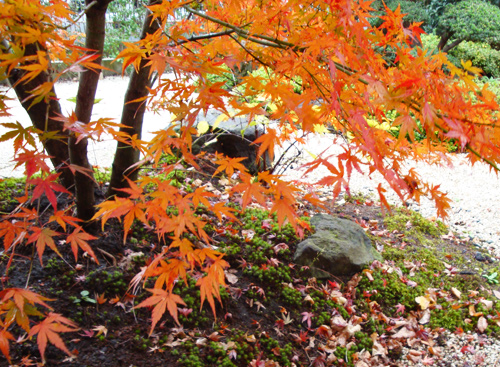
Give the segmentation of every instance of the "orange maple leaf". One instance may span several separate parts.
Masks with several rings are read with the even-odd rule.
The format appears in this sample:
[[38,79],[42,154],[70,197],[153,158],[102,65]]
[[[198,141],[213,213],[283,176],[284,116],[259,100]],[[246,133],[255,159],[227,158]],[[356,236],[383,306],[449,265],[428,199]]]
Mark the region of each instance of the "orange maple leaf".
[[246,208],[246,207],[251,201],[253,199],[257,200],[258,203],[265,206],[266,200],[264,195],[267,193],[267,189],[263,187],[261,183],[253,177],[247,174],[240,176],[243,182],[233,187],[232,190],[234,192],[239,192],[243,193],[242,200],[242,208]]
[[246,172],[246,167],[241,164],[240,162],[248,158],[245,157],[237,158],[222,157],[219,155],[216,157],[220,158],[215,162],[219,166],[215,172],[214,172],[213,176],[217,175],[217,173],[224,171],[225,171],[229,178],[233,175],[235,170],[238,170],[242,172]]
[[273,161],[274,157],[274,148],[276,144],[279,140],[275,129],[268,128],[266,133],[257,138],[252,144],[260,144],[257,155],[259,159],[264,153],[267,149],[269,156],[270,160]]
[[95,261],[98,265],[99,263],[94,253],[87,241],[97,239],[97,237],[91,235],[83,231],[81,227],[77,227],[69,236],[68,234],[67,240],[70,244],[75,257],[75,261],[77,261],[78,255],[78,247],[80,247],[83,251],[88,253]]
[[49,301],[49,299],[29,290],[20,288],[8,288],[0,291],[0,297],[1,303],[5,303],[9,299],[13,299],[16,306],[23,314],[24,310],[26,300],[30,305],[39,304],[49,309],[52,308],[43,301]]
[[98,295],[99,294],[96,294],[95,298],[97,302],[99,305],[103,304],[107,301],[107,297],[106,299],[103,292],[102,294]]
[[81,222],[84,220],[71,216],[69,216],[65,215],[65,211],[61,210],[56,210],[54,214],[50,217],[49,222],[55,221],[62,227],[65,232],[66,230],[66,224],[70,224],[74,227],[78,227],[79,226],[77,222]]
[[236,209],[229,207],[227,207],[225,202],[220,202],[213,204],[211,208],[213,213],[217,216],[219,220],[222,220],[224,216],[231,219],[236,221],[239,222],[239,221],[236,216],[235,217],[232,213],[236,211]]
[[57,200],[54,191],[62,192],[67,194],[71,193],[61,185],[56,182],[57,179],[60,173],[57,174],[52,174],[45,178],[36,178],[28,180],[27,183],[34,185],[32,200],[35,200],[45,193],[49,201],[55,210],[57,210]]
[[200,311],[206,299],[210,305],[214,315],[214,319],[216,316],[216,311],[215,306],[214,295],[220,302],[220,297],[219,284],[213,276],[208,275],[197,280],[196,285],[200,287],[201,304]]
[[33,232],[28,239],[28,244],[36,241],[36,246],[39,257],[40,262],[43,266],[42,256],[45,250],[45,247],[48,246],[61,257],[62,257],[54,242],[53,237],[59,235],[60,233],[54,231],[48,228],[32,227]]
[[192,198],[192,202],[196,208],[199,204],[202,204],[206,206],[206,207],[210,207],[210,202],[206,199],[210,197],[215,197],[216,195],[207,191],[202,187],[198,187],[194,192],[187,195],[186,194],[186,198]]
[[9,351],[9,340],[15,340],[15,339],[12,334],[5,329],[1,329],[3,330],[0,330],[0,350],[6,358],[10,365],[11,361]]
[[28,335],[30,337],[37,335],[37,344],[43,361],[45,362],[44,354],[48,342],[49,342],[67,354],[71,356],[72,354],[67,348],[59,335],[62,332],[73,332],[78,330],[77,325],[72,321],[56,313],[50,313],[42,322],[37,325],[33,326]]
[[171,292],[160,289],[153,288],[147,290],[154,294],[133,308],[150,307],[155,306],[152,312],[152,326],[149,335],[151,335],[156,325],[163,315],[167,309],[172,317],[174,318],[175,322],[179,325],[178,319],[177,304],[186,305],[181,297]]

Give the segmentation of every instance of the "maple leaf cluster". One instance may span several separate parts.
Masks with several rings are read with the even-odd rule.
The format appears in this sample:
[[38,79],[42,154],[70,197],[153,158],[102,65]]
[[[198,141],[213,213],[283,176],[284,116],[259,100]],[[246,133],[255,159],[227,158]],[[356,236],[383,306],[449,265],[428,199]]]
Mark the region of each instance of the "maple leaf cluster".
[[[330,173],[316,184],[331,186],[335,196],[348,187],[352,171],[379,172],[402,200],[428,195],[435,201],[439,215],[445,215],[450,201],[437,187],[421,179],[417,172],[406,169],[405,162],[431,157],[444,158],[445,143],[453,139],[466,154],[470,162],[484,161],[497,171],[500,158],[500,135],[497,125],[499,105],[486,86],[480,91],[472,79],[477,70],[467,63],[460,69],[451,64],[443,53],[429,55],[424,49],[412,47],[421,32],[417,24],[403,28],[403,13],[387,9],[381,26],[374,29],[367,20],[372,17],[370,1],[343,1],[312,0],[305,5],[301,0],[281,1],[205,0],[200,10],[183,1],[155,1],[150,7],[152,21],[161,24],[158,30],[133,43],[127,43],[117,59],[123,60],[123,72],[131,64],[137,71],[145,65],[160,76],[147,97],[134,100],[168,112],[174,116],[171,127],[157,132],[149,143],[116,130],[122,126],[106,118],[84,124],[72,112],[66,116],[49,116],[80,142],[85,138],[98,140],[108,136],[141,152],[145,158],[131,169],[151,160],[165,177],[177,170],[189,167],[199,170],[198,157],[193,154],[192,145],[197,133],[195,122],[200,113],[215,109],[226,115],[246,115],[250,125],[258,115],[273,122],[255,142],[258,157],[268,153],[272,160],[276,148],[292,138],[300,143],[320,126],[343,132],[344,152],[335,156],[319,156],[306,166],[308,173],[324,165]],[[212,248],[210,239],[204,229],[206,222],[196,211],[200,206],[217,217],[221,226],[236,220],[230,200],[237,201],[243,209],[255,202],[276,214],[279,226],[289,222],[301,236],[305,227],[296,214],[298,188],[268,171],[251,176],[238,159],[218,156],[215,160],[214,175],[226,175],[231,187],[224,193],[214,193],[201,186],[189,193],[173,185],[172,180],[145,175],[135,182],[128,179],[128,188],[119,190],[121,194],[99,204],[93,220],[100,219],[103,227],[112,217],[122,221],[125,242],[134,222],[153,229],[164,248],[133,280],[131,286],[136,289],[150,278],[157,277],[150,296],[135,307],[152,307],[152,331],[167,310],[177,323],[178,307],[185,302],[172,289],[189,274],[197,279],[202,303],[206,300],[215,314],[221,287],[225,287],[225,270],[228,266],[222,254]],[[10,253],[9,268],[17,246],[34,244],[41,263],[47,246],[59,255],[65,244],[69,244],[76,260],[80,248],[98,263],[90,242],[96,238],[87,232],[69,208],[58,208],[57,195],[70,193],[57,182],[59,174],[53,174],[46,162],[50,157],[37,149],[35,134],[44,142],[62,138],[58,133],[23,127],[18,123],[5,123],[8,132],[0,137],[1,142],[13,140],[16,165],[25,167],[27,190],[16,211],[2,217],[0,231],[6,253]],[[10,40],[9,47],[1,45],[0,70],[7,75],[24,70],[16,84],[31,82],[44,72],[52,71],[52,61],[62,61],[66,68],[32,90],[28,98],[33,106],[41,101],[51,102],[54,84],[65,72],[80,68],[95,70],[102,68],[95,62],[99,55],[81,47],[64,32],[63,22],[72,22],[71,12],[65,1],[54,0],[45,5],[35,0],[15,1],[3,1],[0,22],[1,38]],[[46,307],[44,298],[30,291],[10,288],[0,292],[0,350],[8,358],[13,320],[31,336],[37,335],[39,349],[43,356],[48,341],[68,353],[58,333],[74,330],[75,324],[52,312],[41,322],[31,327],[28,316],[38,315],[35,304]],[[209,75],[226,73],[223,63],[231,68],[249,62],[266,70],[267,78],[251,73],[242,78],[234,92],[224,89],[223,83],[210,81]],[[369,124],[368,120],[384,123],[390,110],[397,116],[389,126],[400,130],[397,139],[390,131]],[[38,210],[42,196],[47,197],[52,211],[50,218],[42,218]],[[339,320],[339,326],[349,334],[360,322]],[[164,153],[182,157],[175,164],[161,164]],[[93,176],[84,167],[67,165],[72,172]],[[167,27],[179,11],[190,16]],[[170,80],[161,77],[168,67],[175,71],[176,77]],[[384,187],[378,186],[381,203],[387,205]],[[428,137],[421,144],[415,140],[416,130]],[[28,45],[38,45],[37,53],[25,54]],[[9,112],[2,99],[0,114],[8,117]],[[389,49],[395,58],[388,62],[383,50]],[[304,313],[303,322],[310,325],[312,316]],[[315,202],[314,195],[305,195],[306,199]]]

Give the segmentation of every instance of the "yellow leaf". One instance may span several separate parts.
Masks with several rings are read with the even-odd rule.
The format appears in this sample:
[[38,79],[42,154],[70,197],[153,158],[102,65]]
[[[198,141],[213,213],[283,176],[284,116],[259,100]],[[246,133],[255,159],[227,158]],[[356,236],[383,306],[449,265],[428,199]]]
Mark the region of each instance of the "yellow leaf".
[[210,126],[208,122],[204,120],[202,121],[200,121],[197,126],[197,130],[199,135],[202,135],[208,132],[210,128]]
[[213,129],[217,128],[222,121],[227,121],[229,118],[230,117],[225,114],[220,114],[222,115],[219,115],[213,124]]
[[430,304],[430,301],[428,296],[418,296],[420,297],[416,297],[415,300],[420,306],[421,309],[424,310],[428,308]]

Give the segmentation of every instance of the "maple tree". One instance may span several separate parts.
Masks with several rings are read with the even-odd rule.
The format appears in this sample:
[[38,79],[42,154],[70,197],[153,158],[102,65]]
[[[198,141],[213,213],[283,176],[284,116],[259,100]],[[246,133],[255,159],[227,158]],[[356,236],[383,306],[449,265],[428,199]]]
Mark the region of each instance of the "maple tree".
[[[91,222],[100,219],[103,227],[110,218],[123,220],[124,242],[135,220],[155,230],[159,242],[169,244],[131,281],[133,289],[157,276],[151,296],[135,307],[153,307],[151,333],[166,311],[177,321],[177,306],[185,303],[172,289],[196,269],[203,274],[197,278],[202,304],[206,300],[215,314],[228,263],[210,245],[203,218],[195,213],[200,204],[222,221],[235,220],[234,209],[202,187],[189,194],[160,176],[138,176],[139,167],[152,161],[165,175],[178,169],[180,163],[199,169],[198,157],[192,153],[192,142],[197,133],[195,124],[197,115],[213,108],[222,114],[247,116],[250,124],[258,115],[274,122],[256,141],[258,156],[268,153],[272,160],[275,148],[292,139],[300,141],[323,125],[344,133],[344,153],[332,157],[320,156],[306,166],[309,172],[323,166],[331,173],[317,183],[332,186],[335,196],[348,187],[352,171],[379,172],[402,200],[428,195],[435,201],[439,215],[445,215],[450,200],[435,186],[404,167],[407,160],[445,159],[446,142],[454,139],[472,164],[483,160],[497,171],[500,158],[497,100],[486,87],[479,91],[472,77],[480,71],[465,62],[461,70],[449,62],[444,54],[429,55],[425,50],[412,47],[422,31],[417,23],[403,28],[404,13],[386,8],[379,27],[372,27],[370,1],[293,0],[285,1],[232,0],[195,2],[150,0],[140,40],[134,43],[124,42],[125,48],[118,56],[125,67],[133,66],[120,122],[105,118],[90,120],[100,71],[107,8],[112,0],[85,0],[87,28],[85,48],[65,32],[63,23],[72,21],[72,13],[65,1],[7,0],[2,3],[0,22],[1,39],[0,66],[32,119],[33,127],[26,128],[17,123],[3,124],[9,130],[0,140],[13,142],[17,166],[25,165],[27,188],[18,210],[3,217],[0,226],[5,251],[14,256],[16,247],[33,243],[41,260],[47,246],[59,255],[59,243],[68,242],[76,258],[79,248],[98,261],[90,243],[95,237],[85,231]],[[264,171],[253,177],[237,159],[217,156],[215,174],[227,175],[233,186],[229,193],[244,208],[255,201],[276,214],[279,226],[289,221],[300,235],[306,225],[296,215],[296,201],[302,190],[278,176]],[[27,290],[5,289],[1,294],[0,350],[8,358],[14,320],[31,337],[36,334],[42,356],[48,341],[69,354],[57,333],[74,330],[75,324],[59,315],[49,312],[43,321],[31,327],[28,315],[41,315],[34,304],[46,307],[43,298]],[[93,173],[87,158],[87,141],[107,135],[118,141],[112,170],[109,199],[95,206]],[[80,84],[74,113],[64,117],[53,86],[66,71],[81,71]],[[251,73],[241,78],[237,87],[244,95],[225,90],[223,83],[211,81],[209,76],[248,62],[265,69],[267,78]],[[145,108],[166,110],[175,116],[169,127],[159,131],[150,142],[140,140]],[[400,129],[399,137],[367,123],[368,118],[383,123],[389,110],[397,113],[392,125]],[[54,214],[48,219],[26,204],[46,195]],[[71,208],[58,208],[56,192],[68,193],[72,189],[76,199],[76,218]],[[171,164],[160,162],[165,153],[181,158]],[[38,152],[34,139],[36,133],[48,155]],[[2,96],[0,114],[8,116],[7,100]],[[414,139],[415,131],[425,132],[427,139],[420,143]],[[389,63],[383,55],[388,47],[397,56]],[[167,68],[176,71],[173,79],[162,78]],[[382,185],[378,187],[381,202],[388,206]],[[63,62],[63,71],[55,72],[54,61]],[[189,16],[171,24],[180,11]],[[57,172],[53,174],[45,160],[50,159]],[[303,321],[310,325],[312,316],[305,313]],[[313,202],[315,195],[303,196]],[[27,194],[34,185],[30,200]]]

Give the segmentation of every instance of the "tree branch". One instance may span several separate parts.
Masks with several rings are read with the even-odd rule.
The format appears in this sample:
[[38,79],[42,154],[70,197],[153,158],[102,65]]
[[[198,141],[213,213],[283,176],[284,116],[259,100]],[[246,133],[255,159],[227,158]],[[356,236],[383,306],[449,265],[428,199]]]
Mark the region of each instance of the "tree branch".
[[218,37],[226,35],[229,35],[236,32],[232,29],[230,30],[214,33],[205,34],[197,36],[193,36],[188,38],[187,39],[175,42],[175,44],[180,45],[191,42],[196,42],[200,40],[209,39]]
[[97,4],[98,4],[98,0],[94,0],[94,1],[87,5],[85,8],[79,15],[72,23],[65,27],[61,27],[61,29],[66,30],[79,21],[91,8]]
[[444,52],[448,52],[452,49],[457,46],[462,42],[465,40],[462,38],[461,38],[454,41],[450,44],[447,45],[443,47],[442,51]]

